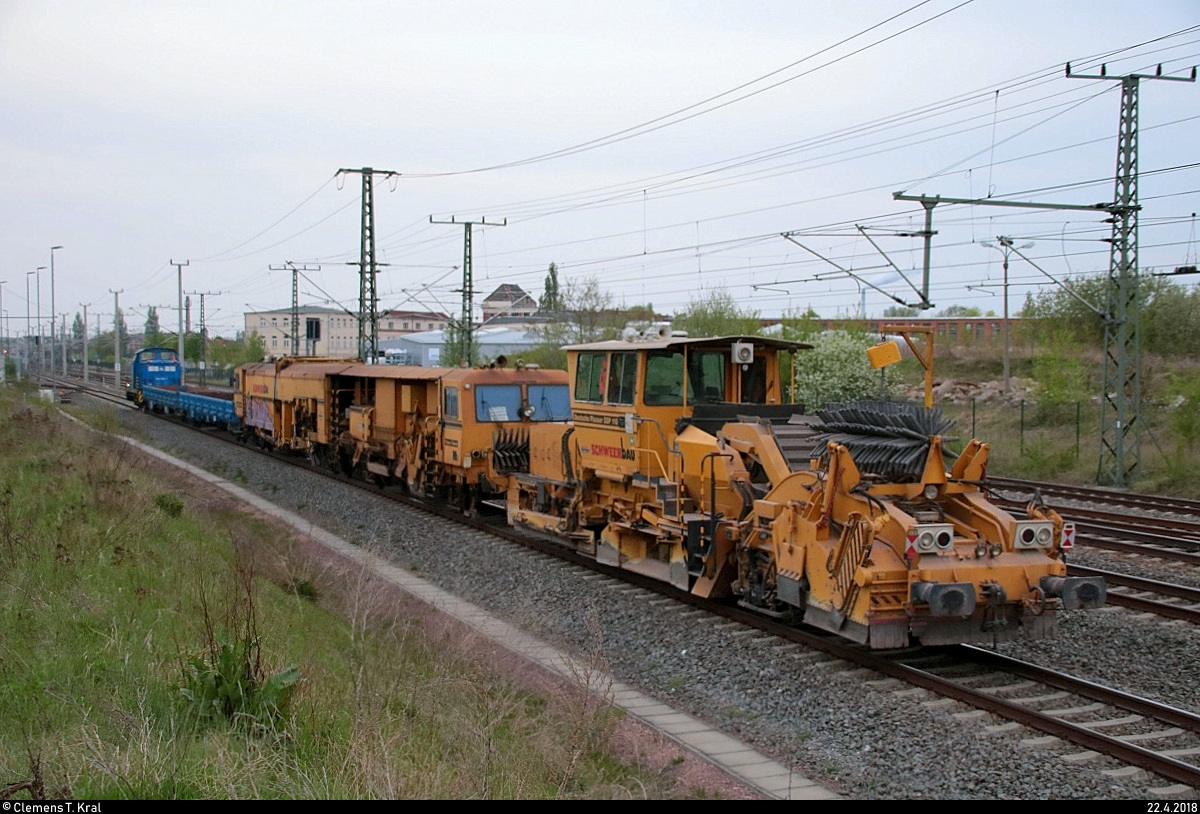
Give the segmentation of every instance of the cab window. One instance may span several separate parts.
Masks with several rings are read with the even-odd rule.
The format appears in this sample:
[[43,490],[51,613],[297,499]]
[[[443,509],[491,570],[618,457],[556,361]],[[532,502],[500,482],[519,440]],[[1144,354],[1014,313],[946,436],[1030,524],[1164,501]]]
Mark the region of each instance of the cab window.
[[689,353],[687,368],[689,403],[715,403],[725,401],[725,381],[726,355],[719,351]]
[[515,421],[519,420],[521,403],[521,387],[515,383],[510,385],[480,385],[475,388],[476,414],[476,419],[481,422],[494,422]]
[[633,352],[623,352],[611,354],[607,391],[607,404],[632,405],[634,401],[634,393],[636,381],[637,363],[637,354]]
[[458,392],[457,388],[447,387],[444,391],[444,417],[456,419],[459,418],[458,399]]
[[648,353],[643,401],[647,406],[683,405],[684,360],[682,351],[653,351]]
[[531,421],[562,421],[570,418],[570,408],[568,387],[564,385],[528,385],[528,402],[534,409]]
[[603,353],[580,353],[578,357],[576,374],[575,391],[575,399],[578,401],[598,403],[602,402],[607,369],[607,355]]

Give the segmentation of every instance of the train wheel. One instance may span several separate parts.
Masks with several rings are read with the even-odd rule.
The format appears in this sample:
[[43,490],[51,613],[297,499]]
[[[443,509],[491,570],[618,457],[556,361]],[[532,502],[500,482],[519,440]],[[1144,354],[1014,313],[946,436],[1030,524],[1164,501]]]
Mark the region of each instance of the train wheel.
[[462,503],[461,507],[464,514],[474,516],[477,512],[477,507],[479,496],[479,489],[478,485],[465,484],[462,490]]
[[320,447],[312,446],[307,450],[306,454],[309,464],[315,468],[321,468],[323,465]]
[[337,457],[334,451],[327,447],[323,447],[320,454],[322,463],[326,470],[333,472],[337,471],[338,466]]

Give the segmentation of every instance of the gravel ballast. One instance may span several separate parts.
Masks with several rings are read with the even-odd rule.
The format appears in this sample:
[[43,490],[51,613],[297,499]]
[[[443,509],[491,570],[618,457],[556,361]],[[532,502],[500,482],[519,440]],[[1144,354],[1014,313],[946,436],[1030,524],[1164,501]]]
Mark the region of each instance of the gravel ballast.
[[[1068,743],[1034,747],[1022,741],[1042,736],[1032,730],[988,731],[1003,721],[990,715],[962,716],[968,707],[868,674],[821,654],[791,647],[704,616],[690,615],[644,591],[633,590],[475,531],[453,527],[432,516],[206,436],[194,430],[144,415],[121,413],[133,436],[226,477],[350,541],[371,547],[428,580],[569,651],[599,659],[614,676],[745,741],[851,799],[1153,799],[1170,781],[1138,774],[1104,773],[1123,767],[1106,759],[1065,765],[1063,757],[1081,751]],[[1056,640],[1002,645],[1002,653],[1191,710],[1200,711],[1195,665],[1200,662],[1200,630],[1111,608],[1062,615]],[[1176,582],[1198,582],[1193,570],[1141,557],[1136,572]],[[1073,555],[1073,562],[1111,570],[1128,570],[1125,559],[1086,549]]]

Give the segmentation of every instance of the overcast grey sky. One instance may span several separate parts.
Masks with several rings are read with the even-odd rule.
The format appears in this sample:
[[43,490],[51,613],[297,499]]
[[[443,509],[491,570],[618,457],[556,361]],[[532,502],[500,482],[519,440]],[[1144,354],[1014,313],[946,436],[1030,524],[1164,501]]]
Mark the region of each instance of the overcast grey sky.
[[[864,289],[867,313],[877,314],[894,301],[839,272],[846,268],[906,302],[916,296],[888,263],[919,279],[920,243],[894,232],[921,228],[921,208],[892,192],[1085,204],[1112,200],[1121,82],[1065,78],[1065,62],[1081,73],[1164,72],[1185,77],[1200,60],[1200,5],[1194,1],[867,0],[838,3],[739,0],[561,2],[112,2],[5,0],[0,5],[0,280],[11,331],[24,333],[28,273],[54,260],[56,311],[73,316],[84,302],[110,326],[114,288],[131,324],[140,327],[147,306],[158,306],[164,328],[177,325],[177,261],[185,261],[184,291],[205,293],[210,331],[232,336],[245,310],[289,307],[292,275],[270,269],[290,261],[316,269],[300,282],[302,304],[333,300],[356,311],[360,177],[336,178],[337,169],[369,166],[402,174],[375,187],[381,306],[459,312],[463,228],[430,224],[430,218],[508,219],[505,227],[474,229],[476,303],[504,281],[539,295],[548,264],[557,262],[563,284],[596,278],[618,303],[650,303],[667,314],[723,285],[747,308],[769,315],[810,306],[825,317],[852,314]],[[932,302],[1000,311],[1001,253],[981,243],[1010,235],[1040,267],[1059,277],[1105,271],[1109,228],[1096,213],[939,205],[935,212]],[[1200,84],[1145,80],[1140,88],[1141,263],[1166,270],[1197,261],[1194,213],[1200,209]],[[1047,278],[1015,256],[1010,266],[1012,308]],[[50,273],[41,272],[41,313],[50,315]],[[868,227],[881,253],[855,227]]]

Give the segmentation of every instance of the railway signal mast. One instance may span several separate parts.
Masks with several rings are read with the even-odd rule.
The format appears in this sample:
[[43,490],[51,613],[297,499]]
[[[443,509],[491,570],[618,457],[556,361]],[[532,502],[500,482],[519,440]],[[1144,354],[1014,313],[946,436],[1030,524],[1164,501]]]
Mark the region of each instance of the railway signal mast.
[[114,326],[114,380],[115,386],[119,388],[121,385],[121,344],[120,337],[123,319],[122,321],[119,305],[119,296],[124,290],[109,290],[114,296],[114,310],[113,314]]
[[79,303],[83,309],[82,353],[83,371],[83,380],[86,385],[89,381],[88,335],[88,303]]
[[357,352],[360,359],[368,362],[378,355],[378,310],[376,249],[373,177],[378,174],[388,178],[399,178],[400,173],[364,167],[360,169],[339,169],[338,174],[362,174],[362,219],[360,249],[360,292],[359,296]]
[[298,275],[303,272],[322,270],[320,265],[311,268],[307,265],[298,268],[293,261],[285,261],[285,265],[281,267],[275,266],[269,266],[270,270],[282,271],[286,270],[291,271],[292,277],[291,328],[290,332],[292,356],[300,356],[299,344],[300,340],[300,330],[298,322],[299,313],[298,300]]
[[189,292],[190,295],[200,296],[200,316],[199,320],[200,354],[200,373],[202,386],[206,385],[206,354],[207,336],[205,316],[205,297],[210,295],[215,296],[224,292]]
[[430,223],[444,225],[462,225],[464,229],[464,247],[462,301],[462,313],[459,328],[459,337],[462,348],[460,362],[470,366],[473,362],[473,282],[472,259],[472,225],[491,226],[507,226],[507,217],[499,222],[487,220],[485,216],[476,221],[457,220],[453,215],[449,221],[436,221],[430,215]]
[[1131,74],[1109,77],[1103,64],[1098,75],[1072,73],[1069,63],[1066,68],[1067,78],[1110,80],[1122,82],[1121,113],[1119,131],[1105,319],[1105,360],[1101,421],[1101,446],[1097,479],[1099,483],[1124,487],[1139,464],[1141,423],[1139,419],[1141,393],[1138,269],[1138,181],[1137,158],[1139,84],[1142,79],[1196,82],[1197,71],[1194,66],[1189,77],[1163,76],[1161,63],[1156,74]]

